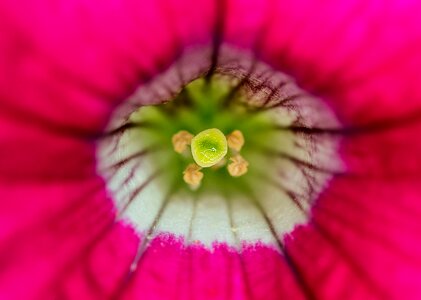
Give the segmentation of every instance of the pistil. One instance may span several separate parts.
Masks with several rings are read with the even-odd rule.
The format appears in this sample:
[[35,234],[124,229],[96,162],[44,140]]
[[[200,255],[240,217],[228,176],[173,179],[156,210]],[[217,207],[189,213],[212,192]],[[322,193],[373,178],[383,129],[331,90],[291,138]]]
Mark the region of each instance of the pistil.
[[202,131],[198,134],[192,139],[191,144],[192,155],[194,160],[199,166],[204,167],[210,167],[216,164],[224,158],[227,153],[227,141],[225,136],[219,129],[213,128]]

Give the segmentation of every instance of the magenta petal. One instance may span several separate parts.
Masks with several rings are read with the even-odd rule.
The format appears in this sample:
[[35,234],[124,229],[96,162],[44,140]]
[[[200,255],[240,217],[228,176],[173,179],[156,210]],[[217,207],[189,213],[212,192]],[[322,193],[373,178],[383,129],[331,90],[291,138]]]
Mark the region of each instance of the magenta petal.
[[[300,84],[315,94],[322,97],[332,105],[343,123],[350,127],[365,128],[358,134],[344,135],[341,153],[349,175],[332,181],[329,188],[324,192],[314,210],[314,219],[307,228],[301,228],[293,234],[294,238],[288,240],[288,248],[314,294],[323,299],[420,298],[421,272],[419,243],[421,180],[421,151],[419,139],[421,103],[420,74],[418,67],[421,61],[421,23],[417,20],[421,10],[420,3],[413,1],[393,1],[386,4],[381,1],[329,2],[309,1],[273,1],[272,12],[274,18],[270,20],[264,37],[258,40],[263,47],[261,54],[268,62],[294,75]],[[254,43],[257,37],[241,35],[233,29],[231,38],[241,45]],[[240,28],[243,24],[239,14],[231,24]],[[258,15],[264,5],[257,5],[253,11]]]
[[[32,182],[25,184],[8,183],[7,188],[3,183],[0,190],[1,202],[1,243],[0,253],[2,269],[0,276],[0,292],[3,298],[32,298],[44,292],[59,274],[61,270],[89,244],[93,241],[100,232],[113,221],[112,202],[106,201],[101,182],[89,180],[74,181],[55,183]],[[24,284],[25,289],[18,288]]]
[[327,253],[332,252],[332,264],[344,263],[348,279],[357,281],[355,286],[362,286],[368,291],[367,295],[382,298],[386,297],[416,299],[420,297],[421,259],[419,255],[421,249],[418,236],[421,226],[419,222],[420,214],[419,199],[421,195],[419,188],[419,182],[395,182],[364,179],[363,182],[358,182],[358,191],[347,180],[337,180],[321,199],[314,212],[314,227],[299,239],[306,244],[310,243],[309,235],[319,236],[314,242],[313,247],[319,244],[316,255],[327,257]]
[[[0,65],[3,71],[0,77],[0,298],[59,298],[90,299],[120,295],[128,298],[165,299],[230,299],[300,299],[310,295],[324,299],[421,298],[420,221],[420,162],[419,120],[398,129],[358,136],[345,137],[341,154],[350,173],[357,177],[336,178],[322,195],[314,209],[314,217],[308,226],[300,227],[287,240],[288,259],[265,245],[245,245],[241,254],[221,244],[212,251],[200,246],[185,247],[182,240],[160,236],[145,250],[136,272],[127,284],[127,271],[141,242],[132,229],[114,221],[115,209],[106,193],[103,181],[96,175],[93,139],[104,127],[112,110],[139,86],[169,66],[184,46],[210,44],[219,13],[213,1],[148,1],[107,1],[100,4],[74,1],[44,5],[30,1],[0,3]],[[323,1],[227,1],[224,40],[253,52],[272,65],[293,75],[301,86],[329,102],[346,125],[353,126],[391,119],[403,119],[421,109],[420,71],[421,5],[416,1],[361,1],[353,2]]]
[[382,1],[350,1],[344,2],[330,1],[324,2],[303,0],[301,1],[274,1],[272,8],[273,17],[264,38],[261,42],[263,57],[272,64],[294,75],[302,86],[331,102],[339,115],[347,124],[366,123],[374,120],[403,116],[420,109],[421,92],[419,88],[421,77],[418,67],[421,61],[420,43],[421,27],[418,18],[421,7],[420,3],[413,1],[391,1],[386,4]]
[[74,299],[86,299],[109,298],[119,289],[119,284],[127,279],[127,270],[129,269],[136,251],[139,241],[137,237],[130,228],[117,223],[112,229],[107,231],[87,249],[80,254],[84,255],[70,266],[65,274],[64,272],[56,280],[57,287],[52,288],[51,295],[53,296],[62,294]]
[[[186,22],[180,29],[186,40],[178,46],[162,6],[154,2],[107,2],[100,6],[76,1],[47,5],[26,1],[16,4],[6,0],[0,4],[0,64],[3,70],[0,79],[0,138],[2,146],[0,152],[0,262],[0,299],[46,297],[59,298],[63,295],[79,299],[90,298],[115,293],[116,285],[125,273],[138,243],[133,231],[117,229],[122,225],[114,223],[115,212],[112,203],[106,194],[103,181],[96,174],[95,148],[92,142],[105,125],[115,104],[127,97],[141,82],[149,79],[171,63],[180,47],[209,35],[209,25],[195,26],[196,37],[186,34],[186,29],[192,26]],[[209,5],[196,5],[210,18]],[[107,249],[117,242],[120,248],[114,251]],[[102,278],[104,273],[95,273],[101,269],[107,272],[107,278]],[[146,30],[139,29],[139,19],[142,25]],[[92,276],[97,283],[89,282]],[[178,8],[183,8],[182,3],[178,2]],[[195,6],[187,1],[185,5]]]
[[211,251],[199,245],[185,247],[182,240],[162,236],[155,239],[145,251],[133,279],[122,293],[125,299],[142,298],[149,299],[278,299],[282,296],[294,299],[302,299],[303,295],[282,258],[278,252],[261,245],[246,246],[241,254],[223,244],[218,245]]

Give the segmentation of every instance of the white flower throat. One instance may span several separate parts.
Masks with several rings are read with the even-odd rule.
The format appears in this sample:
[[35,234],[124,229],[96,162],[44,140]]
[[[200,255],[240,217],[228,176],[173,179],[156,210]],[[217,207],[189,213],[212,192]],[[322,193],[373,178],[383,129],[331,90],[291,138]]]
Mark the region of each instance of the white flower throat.
[[166,80],[174,80],[175,70],[185,70],[197,58],[206,70],[206,49],[192,50],[150,84],[139,88],[137,93],[117,110],[111,121],[109,130],[117,133],[98,143],[98,171],[103,175],[118,212],[118,217],[134,226],[140,234],[172,234],[184,239],[186,243],[198,242],[208,247],[216,243],[226,243],[236,248],[243,242],[259,242],[277,247],[277,240],[292,230],[296,225],[305,223],[309,219],[311,206],[334,172],[342,170],[337,153],[338,141],[329,136],[311,136],[294,132],[289,127],[298,125],[306,127],[337,125],[337,121],[329,108],[319,99],[308,95],[298,88],[289,77],[268,67],[262,63],[251,64],[252,59],[243,53],[237,53],[227,47],[223,47],[216,72],[209,81],[199,75],[206,73],[199,69],[180,78],[177,91],[162,100],[162,104],[151,106],[142,106],[128,113],[128,102],[132,107],[137,102],[147,103],[153,89],[159,89],[160,84],[167,87]]

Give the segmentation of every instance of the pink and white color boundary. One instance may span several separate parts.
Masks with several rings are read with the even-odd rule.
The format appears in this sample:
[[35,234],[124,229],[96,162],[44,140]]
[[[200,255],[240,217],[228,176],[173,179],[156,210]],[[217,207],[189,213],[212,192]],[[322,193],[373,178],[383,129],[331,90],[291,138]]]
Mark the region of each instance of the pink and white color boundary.
[[[417,118],[394,129],[346,138],[340,153],[349,170],[363,176],[336,178],[321,196],[313,211],[313,218],[308,225],[297,228],[286,240],[286,247],[303,281],[298,282],[283,256],[262,245],[246,245],[240,254],[220,244],[212,252],[198,246],[184,247],[182,241],[166,237],[155,239],[145,253],[136,272],[123,291],[119,291],[140,240],[132,230],[114,221],[114,208],[106,193],[103,180],[96,174],[93,136],[101,132],[115,106],[128,97],[138,86],[166,68],[185,45],[208,43],[211,39],[217,11],[214,1],[90,1],[41,2],[5,0],[0,5],[0,201],[0,299],[49,299],[53,298],[102,299],[115,295],[130,299],[299,299],[307,297],[303,291],[319,299],[419,299],[421,295],[421,183],[421,143],[418,137],[421,125]],[[354,126],[418,114],[421,108],[421,30],[419,1],[298,1],[227,1],[224,41],[248,49],[259,45],[259,54],[266,62],[294,76],[300,85],[330,103],[345,126]]]

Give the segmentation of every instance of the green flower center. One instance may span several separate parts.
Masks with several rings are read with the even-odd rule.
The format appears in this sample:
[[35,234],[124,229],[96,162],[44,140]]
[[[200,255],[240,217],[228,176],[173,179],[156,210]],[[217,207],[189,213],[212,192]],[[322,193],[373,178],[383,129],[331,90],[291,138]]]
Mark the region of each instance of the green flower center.
[[[254,108],[247,105],[244,92],[232,93],[232,83],[229,78],[214,76],[210,81],[200,78],[186,85],[178,95],[170,102],[156,106],[141,107],[130,116],[130,122],[148,125],[133,129],[131,133],[138,149],[144,149],[151,145],[157,148],[149,157],[150,162],[157,169],[165,169],[160,181],[164,186],[173,184],[179,189],[187,189],[188,185],[183,177],[186,172],[190,172],[190,180],[194,180],[195,173],[197,179],[202,182],[199,189],[195,188],[190,192],[228,194],[242,194],[259,193],[262,186],[262,176],[273,176],[276,170],[271,167],[270,160],[263,149],[270,149],[274,144],[287,149],[291,143],[292,134],[280,134],[274,129],[273,116],[270,112],[259,112]],[[233,133],[240,133],[245,142],[240,155],[234,146],[228,147],[227,137],[235,144],[235,137]],[[179,142],[186,142],[178,148],[174,145],[175,135]],[[189,167],[193,163],[205,169]],[[238,173],[248,167],[247,173]],[[240,177],[234,174],[246,174]],[[192,140],[188,144],[189,136]]]

